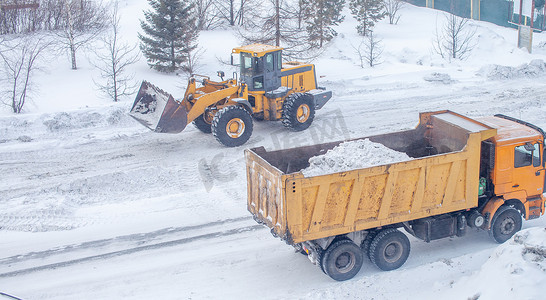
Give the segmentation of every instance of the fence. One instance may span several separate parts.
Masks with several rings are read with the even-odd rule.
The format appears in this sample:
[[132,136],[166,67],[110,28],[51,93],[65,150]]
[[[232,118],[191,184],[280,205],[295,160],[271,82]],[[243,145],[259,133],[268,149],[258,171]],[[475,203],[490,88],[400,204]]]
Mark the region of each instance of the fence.
[[[502,26],[511,27],[517,27],[520,21],[519,14],[513,13],[514,2],[511,0],[404,0],[413,5],[424,7],[428,7],[452,13],[461,17],[475,19],[492,23]],[[541,31],[545,30],[546,24],[546,7],[543,0],[535,0],[535,7],[533,23],[533,28]],[[531,21],[529,17],[522,16],[521,23],[527,25],[531,25]]]

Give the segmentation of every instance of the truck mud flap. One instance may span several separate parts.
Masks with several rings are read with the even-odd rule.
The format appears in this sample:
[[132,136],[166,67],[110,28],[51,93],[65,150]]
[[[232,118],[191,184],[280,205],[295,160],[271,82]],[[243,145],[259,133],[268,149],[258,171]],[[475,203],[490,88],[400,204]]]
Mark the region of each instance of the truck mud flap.
[[160,89],[147,81],[143,81],[137,95],[129,115],[153,131],[163,133],[179,133],[187,126],[187,111],[185,107],[175,100],[172,95]]

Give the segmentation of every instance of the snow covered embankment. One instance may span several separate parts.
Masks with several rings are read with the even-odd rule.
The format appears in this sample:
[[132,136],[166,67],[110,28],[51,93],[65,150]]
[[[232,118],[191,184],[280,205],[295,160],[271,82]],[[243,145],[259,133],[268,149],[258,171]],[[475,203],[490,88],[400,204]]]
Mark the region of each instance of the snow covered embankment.
[[543,290],[538,287],[543,287],[546,283],[546,228],[531,228],[517,233],[512,239],[497,248],[488,260],[479,271],[468,277],[461,278],[452,286],[453,290],[449,291],[450,299],[477,299],[484,300],[489,299],[493,300],[504,299],[544,299]]
[[302,171],[305,177],[309,177],[347,171],[410,160],[410,157],[404,153],[390,149],[379,143],[372,142],[368,139],[364,139],[342,143],[329,151],[325,154],[309,158],[310,166]]
[[533,59],[530,63],[521,65],[517,67],[504,66],[495,64],[491,65],[486,65],[479,70],[477,74],[492,80],[514,79],[525,78],[533,78],[541,76],[546,75],[546,64],[543,60],[539,59]]

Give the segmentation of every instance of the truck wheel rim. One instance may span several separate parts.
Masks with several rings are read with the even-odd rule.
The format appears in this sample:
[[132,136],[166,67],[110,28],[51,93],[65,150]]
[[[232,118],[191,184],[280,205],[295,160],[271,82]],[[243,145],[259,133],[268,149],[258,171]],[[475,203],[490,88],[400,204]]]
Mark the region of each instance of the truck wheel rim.
[[238,138],[244,133],[245,129],[245,125],[243,121],[239,118],[233,118],[227,123],[226,128],[227,135],[232,138]]
[[310,109],[308,105],[307,104],[303,104],[299,106],[296,113],[296,117],[298,121],[298,122],[303,123],[307,121],[310,115]]
[[512,233],[515,227],[515,222],[511,218],[507,218],[501,222],[500,230],[501,234],[506,235],[508,235]]
[[346,252],[344,252],[337,257],[335,261],[335,266],[338,272],[342,273],[346,273],[352,270],[354,267],[356,263],[356,259],[354,253]]
[[385,247],[384,253],[384,257],[386,261],[391,262],[389,263],[396,262],[401,257],[402,253],[402,246],[400,243],[396,242],[392,242]]

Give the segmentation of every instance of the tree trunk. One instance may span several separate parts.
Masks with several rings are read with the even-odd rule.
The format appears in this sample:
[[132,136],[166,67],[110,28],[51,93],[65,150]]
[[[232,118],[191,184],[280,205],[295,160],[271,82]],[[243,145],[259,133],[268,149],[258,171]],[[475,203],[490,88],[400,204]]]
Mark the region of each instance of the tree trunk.
[[278,0],[276,0],[275,5],[276,12],[275,19],[275,46],[280,46],[280,34],[281,36],[280,27],[280,1]]
[[235,15],[234,10],[235,0],[230,0],[230,17],[229,22],[230,26],[234,26],[235,24]]
[[74,34],[74,22],[72,14],[71,8],[68,2],[67,1],[66,7],[68,15],[68,26],[67,30],[68,38],[70,46],[70,51],[72,67],[73,70],[77,70],[76,57],[76,50]]
[[70,48],[71,62],[72,66],[72,70],[77,70],[76,55],[76,49],[72,42],[71,43]]

